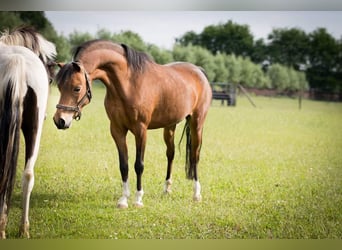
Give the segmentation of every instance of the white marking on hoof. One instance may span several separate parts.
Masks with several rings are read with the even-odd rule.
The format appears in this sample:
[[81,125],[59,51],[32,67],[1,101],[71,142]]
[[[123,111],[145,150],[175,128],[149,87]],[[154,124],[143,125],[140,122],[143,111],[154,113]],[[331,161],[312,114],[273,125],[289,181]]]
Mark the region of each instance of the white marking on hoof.
[[144,206],[142,200],[142,196],[143,198],[144,192],[142,188],[141,190],[136,192],[136,200],[134,204],[134,206],[140,208]]
[[144,207],[143,203],[141,202],[137,203],[139,202],[135,202],[134,206],[137,208],[140,208]]
[[165,194],[169,194],[172,193],[171,187],[172,183],[172,181],[173,180],[169,179],[165,181],[164,192]]
[[201,195],[195,196],[195,194],[193,197],[193,201],[196,202],[201,202],[202,200],[202,196]]
[[194,191],[193,200],[197,202],[200,202],[202,200],[201,191],[201,186],[199,182],[200,181],[196,181],[195,180],[193,189]]
[[129,185],[128,182],[124,182],[122,183],[123,189],[123,193],[121,198],[119,199],[117,207],[121,209],[128,208],[128,198],[130,195]]
[[117,207],[120,209],[124,209],[128,208],[128,204],[127,197],[124,196],[120,198],[118,202]]
[[6,239],[6,236],[5,231],[0,231],[0,239]]

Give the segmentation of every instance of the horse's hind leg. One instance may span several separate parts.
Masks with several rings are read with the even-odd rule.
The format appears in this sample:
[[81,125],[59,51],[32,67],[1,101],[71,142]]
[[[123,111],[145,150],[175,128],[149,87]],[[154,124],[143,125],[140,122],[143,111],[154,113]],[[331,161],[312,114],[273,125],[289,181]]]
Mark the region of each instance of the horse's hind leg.
[[142,196],[143,198],[144,192],[142,186],[142,176],[144,169],[144,157],[146,142],[146,137],[147,133],[146,128],[144,125],[139,125],[138,128],[135,133],[136,147],[136,153],[135,170],[137,178],[137,183],[136,200],[134,204],[137,207],[143,207]]
[[2,203],[3,205],[4,206],[0,207],[0,239],[5,239],[6,237],[5,230],[6,230],[8,214],[6,196],[4,196],[4,199]]
[[194,182],[193,191],[194,189],[193,200],[196,201],[201,201],[202,198],[201,193],[201,187],[198,176],[198,172],[197,169],[199,160],[202,141],[203,124],[203,120],[199,119],[195,117],[191,117],[190,123],[191,139],[190,161],[190,169],[192,169],[193,173],[192,172]]
[[174,138],[175,133],[176,125],[175,125],[168,127],[164,128],[164,141],[167,147],[166,154],[168,162],[167,167],[167,171],[165,184],[164,191],[166,193],[171,193],[172,175],[172,165],[175,153],[175,149]]
[[42,129],[43,123],[43,118],[39,118],[38,109],[35,108],[36,106],[32,104],[32,100],[36,97],[34,96],[28,97],[28,95],[24,101],[28,101],[28,98],[33,98],[30,100],[31,104],[24,106],[22,128],[23,133],[25,140],[25,167],[24,172],[22,178],[22,184],[23,198],[22,202],[23,206],[23,210],[20,228],[19,234],[23,237],[29,238],[29,209],[30,197],[34,184],[34,168],[38,155],[39,148]]

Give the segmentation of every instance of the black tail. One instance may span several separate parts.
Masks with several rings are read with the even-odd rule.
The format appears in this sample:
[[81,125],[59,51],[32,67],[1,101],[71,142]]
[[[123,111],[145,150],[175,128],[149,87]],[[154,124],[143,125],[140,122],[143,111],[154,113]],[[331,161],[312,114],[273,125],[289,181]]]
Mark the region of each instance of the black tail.
[[[0,167],[0,209],[3,208],[6,203],[9,210],[10,200],[15,180],[18,156],[19,148],[20,132],[22,116],[22,91],[21,87],[24,76],[21,75],[13,77],[5,77],[7,78],[4,83],[2,91],[0,89]],[[17,66],[17,68],[21,67],[19,60]]]
[[182,134],[179,144],[181,144],[181,142],[183,138],[185,133],[186,133],[186,159],[185,166],[186,178],[192,180],[194,177],[194,169],[192,165],[190,164],[191,150],[191,141],[190,124],[190,116],[187,116],[184,128]]

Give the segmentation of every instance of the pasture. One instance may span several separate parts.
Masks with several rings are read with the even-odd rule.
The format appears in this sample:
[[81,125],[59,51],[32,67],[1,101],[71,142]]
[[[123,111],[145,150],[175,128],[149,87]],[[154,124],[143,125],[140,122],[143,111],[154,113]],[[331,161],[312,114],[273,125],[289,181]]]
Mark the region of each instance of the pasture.
[[[143,179],[144,195],[144,208],[138,209],[133,207],[135,180],[134,163],[135,149],[133,137],[128,136],[131,196],[128,210],[116,209],[116,203],[122,193],[117,151],[109,131],[109,122],[103,106],[105,88],[101,85],[93,85],[94,97],[91,104],[84,108],[82,118],[79,122],[74,121],[72,127],[65,131],[58,131],[52,121],[59,95],[55,85],[51,89],[47,116],[42,137],[41,148],[35,169],[36,177],[31,199],[30,222],[31,238],[49,239],[189,239],[292,238],[317,238],[342,239],[342,104],[308,101],[304,99],[302,109],[298,111],[298,100],[290,99],[253,97],[258,108],[253,108],[245,97],[239,97],[235,109],[220,105],[220,101],[214,101],[209,112],[204,131],[203,143],[199,168],[199,177],[201,182],[203,200],[200,204],[192,202],[192,182],[185,179],[184,163],[185,159],[185,141],[181,146],[181,152],[176,151],[173,175],[173,193],[165,197],[163,190],[166,168],[165,148],[162,130],[152,130],[148,132]],[[16,185],[9,217],[8,238],[17,238],[21,207],[21,176],[24,155],[21,149]],[[176,143],[180,138],[184,123],[180,123],[176,131]]]

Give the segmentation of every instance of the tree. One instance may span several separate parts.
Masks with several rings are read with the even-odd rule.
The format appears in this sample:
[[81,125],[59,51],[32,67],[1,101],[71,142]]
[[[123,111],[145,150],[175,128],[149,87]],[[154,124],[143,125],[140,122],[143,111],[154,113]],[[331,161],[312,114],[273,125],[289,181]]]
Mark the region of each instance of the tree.
[[259,39],[255,41],[254,44],[252,51],[250,55],[251,59],[253,62],[262,64],[263,62],[267,60],[269,61],[270,59],[270,55],[268,45],[266,45],[264,39]]
[[11,30],[16,27],[21,25],[24,24],[23,19],[22,21],[20,17],[17,13],[13,12],[8,12],[0,11],[0,28],[1,32],[2,32],[7,29],[7,30]]
[[226,60],[226,66],[228,70],[228,82],[232,83],[236,85],[240,83],[241,81],[241,73],[242,69],[241,60],[239,60],[234,54],[229,56],[228,56]]
[[341,77],[338,72],[341,72],[341,46],[338,41],[323,28],[319,28],[309,34],[310,40],[310,51],[309,55],[310,67],[307,72],[307,76],[309,80],[311,87],[325,91],[334,92],[338,92],[342,91],[342,83]]
[[214,60],[215,67],[214,70],[215,77],[213,81],[216,82],[228,82],[228,74],[229,74],[228,70],[226,66],[226,61],[227,55],[225,54],[219,53],[215,55]]
[[4,29],[11,30],[21,25],[28,25],[33,27],[40,33],[48,40],[52,42],[56,45],[57,54],[56,61],[63,61],[69,57],[69,47],[66,38],[62,36],[59,36],[48,19],[45,17],[45,13],[41,11],[23,11],[25,12],[18,11],[13,12],[0,12],[0,27],[1,31],[6,30]]
[[147,47],[147,52],[153,57],[154,61],[160,64],[164,64],[169,63],[173,61],[173,56],[171,51],[161,49],[155,45],[151,44],[150,43]]
[[287,73],[287,69],[283,66],[277,63],[272,65],[267,73],[270,79],[271,83],[271,87],[280,91],[281,91],[285,90],[288,85],[289,81],[289,78]]
[[296,28],[292,28],[290,29],[275,29],[269,34],[268,38],[270,42],[268,46],[272,63],[278,63],[286,65],[292,67],[296,68],[300,64],[306,64],[308,58],[309,38],[303,30]]
[[247,25],[241,25],[234,23],[230,20],[225,23],[221,23],[217,25],[212,25],[205,27],[203,31],[199,35],[192,31],[186,33],[181,37],[176,40],[179,44],[185,46],[190,44],[202,46],[210,51],[214,54],[221,53],[232,54],[246,56],[250,54],[252,50],[253,46],[253,37]]
[[173,49],[173,57],[175,61],[178,61],[189,62],[201,67],[204,68],[205,71],[208,77],[209,81],[213,81],[215,78],[215,69],[214,56],[206,49],[199,46],[188,45],[187,47],[176,45]]
[[199,35],[196,32],[192,31],[188,31],[190,32],[186,32],[182,37],[178,38],[176,38],[176,43],[184,46],[191,45],[200,45]]
[[113,33],[112,40],[112,41],[118,43],[122,43],[126,44],[135,49],[139,51],[146,51],[147,49],[147,47],[145,43],[138,33],[137,35],[137,33],[130,31],[121,31],[120,33],[114,34]]
[[67,38],[66,38],[62,35],[58,35],[54,40],[57,50],[57,55],[56,60],[57,62],[61,62],[70,61],[71,59],[71,46]]
[[113,40],[113,36],[111,32],[109,30],[103,29],[99,29],[96,33],[96,38],[100,39],[109,40]]
[[193,47],[192,45],[184,46],[179,45],[175,45],[172,52],[174,60],[176,61],[187,62],[194,62],[195,60],[194,54],[193,51]]
[[72,50],[74,50],[81,44],[87,41],[94,39],[94,36],[92,35],[88,32],[79,32],[74,30],[73,32],[69,34],[68,40],[70,44],[70,48],[71,46]]

